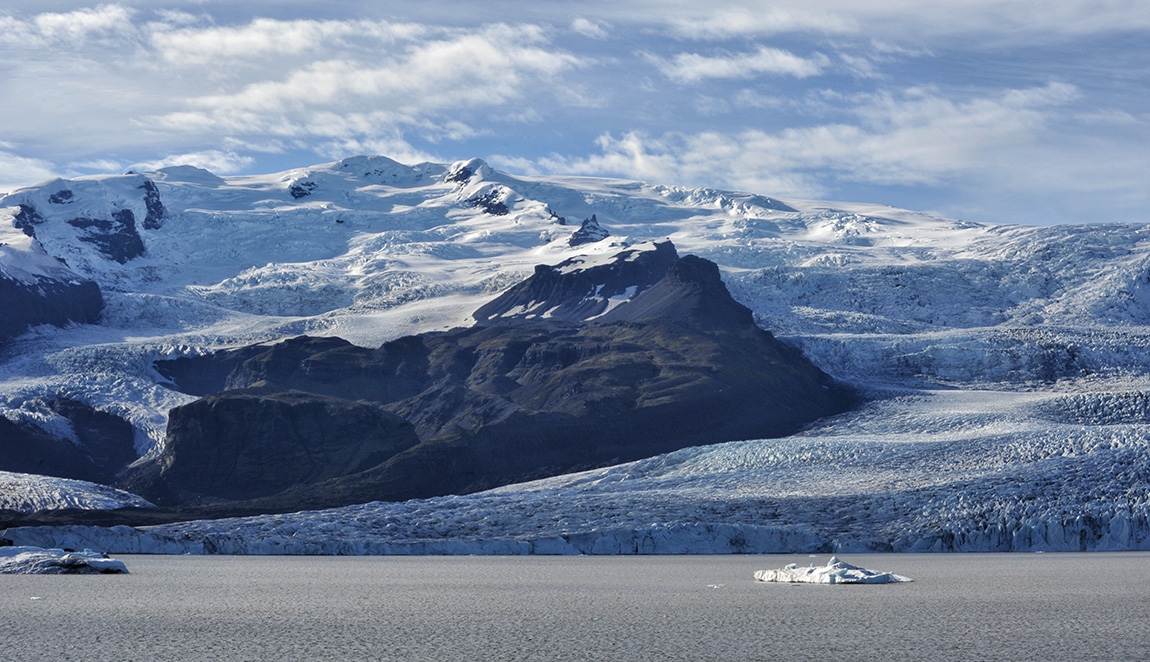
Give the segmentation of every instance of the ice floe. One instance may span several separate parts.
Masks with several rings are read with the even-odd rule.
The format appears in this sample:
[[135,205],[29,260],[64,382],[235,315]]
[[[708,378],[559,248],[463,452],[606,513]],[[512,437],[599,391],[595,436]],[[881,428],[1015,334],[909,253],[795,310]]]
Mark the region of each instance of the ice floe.
[[755,579],[762,582],[799,583],[834,584],[882,584],[914,581],[912,579],[889,572],[875,571],[852,565],[842,561],[836,557],[831,557],[826,566],[817,566],[801,567],[793,563],[779,569],[757,571],[754,575]]
[[73,552],[60,549],[47,549],[38,547],[18,546],[0,547],[0,574],[127,574],[128,570],[124,563],[88,549],[81,552]]

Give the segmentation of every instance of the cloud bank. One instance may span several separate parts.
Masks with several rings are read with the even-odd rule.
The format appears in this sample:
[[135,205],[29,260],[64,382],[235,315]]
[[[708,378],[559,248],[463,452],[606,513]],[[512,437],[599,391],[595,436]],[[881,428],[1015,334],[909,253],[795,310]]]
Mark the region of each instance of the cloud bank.
[[0,16],[0,191],[47,177],[182,162],[225,174],[283,169],[364,152],[384,153],[405,162],[480,157],[523,172],[624,176],[672,183],[740,188],[777,196],[850,197],[991,220],[1144,220],[1150,137],[1150,1],[1060,2],[1049,6],[987,0],[946,0],[926,6],[902,0],[726,3],[718,8],[688,2],[643,0],[601,7],[565,1],[543,4],[441,2],[398,7],[258,1],[243,6],[191,0],[103,3],[15,0]]

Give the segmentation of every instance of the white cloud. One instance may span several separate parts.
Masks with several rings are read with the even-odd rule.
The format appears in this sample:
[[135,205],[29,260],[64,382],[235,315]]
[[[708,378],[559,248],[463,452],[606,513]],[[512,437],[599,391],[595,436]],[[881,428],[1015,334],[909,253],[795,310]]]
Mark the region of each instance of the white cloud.
[[1094,125],[1127,126],[1134,126],[1144,122],[1126,111],[1118,109],[1101,109],[1092,112],[1080,114],[1079,118],[1083,123]]
[[87,8],[61,13],[45,12],[24,20],[10,15],[0,17],[0,45],[11,45],[27,51],[47,48],[69,50],[76,50],[92,44],[133,44],[139,39],[139,32],[132,21],[133,11],[119,5],[101,5],[96,8]]
[[371,138],[363,139],[351,137],[323,143],[317,147],[317,152],[333,160],[343,158],[350,154],[382,154],[400,162],[411,164],[435,161],[435,157],[410,145],[397,130],[385,135],[378,135]]
[[[11,192],[16,190],[56,176],[55,169],[53,165],[43,160],[25,157],[12,152],[0,149],[0,195],[6,192]],[[11,147],[6,144],[0,144],[0,147]]]
[[82,9],[65,13],[44,13],[36,16],[33,22],[38,33],[47,39],[57,41],[74,41],[113,34],[128,34],[136,31],[131,19],[132,14],[130,10],[118,5],[102,5],[94,9]]
[[254,163],[254,159],[231,151],[213,150],[206,150],[184,154],[172,155],[156,160],[133,164],[129,169],[146,171],[179,165],[190,165],[210,171],[217,174],[230,174],[240,172]]
[[775,109],[783,106],[788,102],[784,98],[777,96],[773,96],[765,95],[752,89],[742,89],[735,93],[732,98],[733,104],[737,107],[746,108],[769,109]]
[[838,13],[798,8],[784,8],[773,2],[770,7],[761,5],[723,8],[717,11],[708,11],[706,17],[696,16],[687,17],[673,16],[669,21],[672,32],[678,36],[693,39],[724,39],[770,35],[793,32],[810,32],[830,34],[853,32],[858,29],[850,18]]
[[580,17],[574,19],[571,24],[571,29],[576,32],[590,38],[598,40],[606,40],[609,36],[608,29],[612,26],[604,21],[594,21]]
[[721,79],[750,78],[760,74],[786,75],[802,78],[818,75],[830,61],[820,53],[812,58],[803,58],[787,51],[760,46],[755,52],[721,56],[705,56],[694,53],[680,53],[669,61],[653,56],[647,56],[667,77],[681,83],[695,83],[705,79],[717,78]]
[[[711,5],[685,0],[645,0],[608,4],[535,3],[516,15],[536,24],[506,25],[484,23],[504,14],[470,3],[388,5],[386,9],[340,3],[226,3],[178,0],[161,3],[12,0],[0,10],[0,128],[3,172],[65,175],[172,155],[192,155],[211,169],[240,169],[250,155],[258,168],[293,167],[310,152],[333,157],[377,150],[407,160],[485,156],[500,150],[508,163],[532,163],[536,169],[623,175],[816,197],[823,191],[875,191],[880,200],[893,185],[954,193],[974,181],[1012,181],[1020,192],[1058,185],[1067,191],[1143,191],[1147,141],[1145,34],[1150,25],[1150,0],[1068,0],[1047,5],[996,0],[941,0],[927,4],[905,0],[734,0]],[[581,154],[596,134],[604,138],[594,154],[583,159],[540,154]]]
[[[474,108],[499,106],[523,97],[530,86],[545,84],[565,71],[581,65],[576,57],[550,49],[541,29],[533,26],[493,25],[476,32],[467,32],[410,45],[401,51],[377,54],[373,61],[343,59],[314,61],[277,80],[263,80],[245,85],[237,91],[187,98],[187,108],[154,118],[150,123],[159,128],[197,133],[221,129],[234,134],[315,135],[338,139],[370,136],[397,126],[436,127],[441,137],[476,135],[467,122]],[[459,114],[438,119],[437,114]]]
[[151,44],[167,62],[178,65],[197,66],[215,62],[226,63],[230,66],[262,62],[282,56],[329,51],[334,48],[342,48],[370,55],[367,51],[422,36],[430,30],[421,26],[357,20],[350,21],[284,20],[257,18],[247,24],[239,26],[206,26],[159,23],[152,24]]
[[[856,108],[857,124],[840,123],[791,128],[775,132],[752,129],[735,132],[708,131],[692,134],[670,133],[656,138],[634,131],[617,138],[606,133],[597,140],[600,153],[579,160],[553,157],[539,161],[539,170],[550,172],[623,176],[646,180],[697,185],[719,185],[781,196],[820,197],[838,180],[880,185],[938,186],[966,178],[980,178],[1000,168],[1018,167],[1017,155],[1042,144],[1049,110],[1076,97],[1078,89],[1058,82],[1043,87],[1015,90],[995,96],[955,101],[924,89],[909,89],[898,95],[883,94],[863,95],[846,100]],[[1005,150],[1016,156],[1003,160]]]
[[895,41],[958,37],[996,43],[1047,40],[1053,35],[1077,36],[1150,29],[1150,3],[1146,0],[1063,0],[1053,3],[992,0],[937,0],[928,3],[912,0],[746,0],[727,3],[720,9],[694,2],[670,2],[663,0],[652,14],[654,21],[662,23],[674,37],[701,40],[724,40],[785,34],[864,35]]
[[97,159],[70,162],[65,165],[65,170],[71,177],[73,173],[81,172],[103,173],[116,172],[123,170],[123,166],[120,162],[110,159]]

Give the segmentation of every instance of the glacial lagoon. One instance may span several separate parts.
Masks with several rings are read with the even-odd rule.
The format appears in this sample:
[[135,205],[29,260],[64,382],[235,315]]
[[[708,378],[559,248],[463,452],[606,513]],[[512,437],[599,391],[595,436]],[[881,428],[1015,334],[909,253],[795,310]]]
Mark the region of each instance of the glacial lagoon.
[[854,554],[841,557],[851,563],[912,577],[914,582],[883,585],[767,584],[753,580],[755,570],[826,563],[830,555],[763,555],[644,557],[421,557],[115,556],[126,563],[131,574],[110,576],[0,576],[0,649],[8,660],[301,660],[324,659],[401,660],[772,660],[976,660],[1142,660],[1150,646],[1150,552],[1086,554]]

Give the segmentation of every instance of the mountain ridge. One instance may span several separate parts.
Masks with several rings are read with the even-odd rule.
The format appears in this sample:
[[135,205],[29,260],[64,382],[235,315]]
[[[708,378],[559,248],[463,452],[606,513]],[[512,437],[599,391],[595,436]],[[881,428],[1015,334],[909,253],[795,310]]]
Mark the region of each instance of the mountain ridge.
[[[42,255],[99,287],[105,303],[95,324],[36,325],[0,345],[0,415],[74,445],[74,424],[50,408],[57,396],[72,399],[131,424],[137,456],[152,459],[163,452],[169,411],[197,398],[168,389],[154,362],[255,345],[267,347],[296,336],[341,337],[354,347],[373,348],[399,338],[474,324],[472,313],[533,273],[535,265],[578,259],[586,266],[626,250],[671,238],[680,251],[716,262],[724,286],[761,326],[867,397],[866,406],[787,437],[683,450],[628,464],[450,499],[438,498],[317,515],[169,528],[212,541],[211,549],[272,550],[281,521],[316,550],[336,549],[307,531],[336,531],[345,550],[775,550],[788,544],[875,550],[1139,549],[1147,546],[1147,425],[1139,404],[1150,391],[1150,299],[1147,295],[1148,225],[1091,223],[1044,227],[965,222],[872,204],[773,199],[756,194],[618,180],[510,175],[477,160],[408,166],[380,157],[361,157],[279,173],[225,177],[187,168],[47,182],[2,198],[0,222],[13,238],[32,241],[15,223],[24,203],[45,220],[32,224]],[[144,251],[123,263],[108,257],[69,219],[113,220],[117,209],[131,209]],[[28,485],[20,509],[79,503],[76,485],[46,481],[5,473],[5,485]],[[147,198],[141,177],[152,181],[165,212],[160,227],[146,229]],[[593,218],[609,234],[599,241],[570,246],[579,219]],[[394,523],[386,537],[341,522],[359,516]],[[469,542],[444,531],[474,531],[490,543]],[[533,512],[553,513],[569,527],[538,519]],[[615,293],[605,306],[630,298]]]
[[[638,290],[639,285],[623,285],[630,275],[640,284],[661,273],[646,289],[612,309],[613,319],[595,313],[584,318],[499,315],[497,323],[401,338],[374,349],[358,348],[340,339],[299,337],[268,347],[257,346],[156,364],[178,389],[182,382],[223,389],[170,412],[166,449],[153,460],[134,466],[118,485],[163,506],[192,505],[205,497],[236,501],[241,509],[258,502],[278,511],[471,492],[508,483],[645,457],[687,446],[786,434],[814,419],[841,411],[854,403],[849,392],[755,324],[750,310],[731,300],[713,263],[690,256],[679,258],[669,241],[644,252],[626,250],[602,265],[584,270],[565,263],[563,278],[584,288],[554,287],[557,267],[537,268],[533,276],[479,310],[512,311],[524,296],[556,295],[537,301],[542,308],[555,311],[585,293],[587,284],[609,275],[619,290]],[[213,489],[219,456],[242,457],[253,444],[326,444],[315,434],[334,425],[296,418],[292,429],[315,428],[311,442],[275,421],[256,426],[270,406],[281,412],[285,396],[297,400],[341,398],[347,411],[352,399],[376,402],[417,433],[420,441],[396,447],[391,457],[373,468],[351,467],[323,482],[286,480],[277,494],[259,492],[255,477]],[[309,465],[253,458],[249,463],[265,472],[304,475]],[[224,423],[215,411],[225,405],[240,408]],[[216,383],[206,382],[200,364]],[[355,433],[341,437],[357,444]]]

